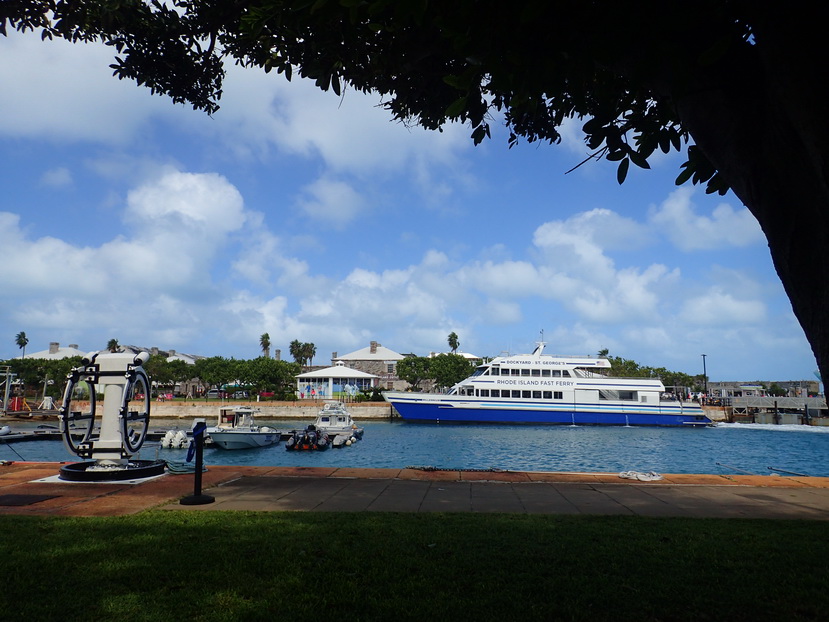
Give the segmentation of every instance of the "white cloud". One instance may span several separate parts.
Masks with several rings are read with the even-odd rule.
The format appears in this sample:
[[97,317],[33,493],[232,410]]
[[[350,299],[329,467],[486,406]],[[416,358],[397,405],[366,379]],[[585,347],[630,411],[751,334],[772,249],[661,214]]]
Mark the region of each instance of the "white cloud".
[[717,288],[713,288],[703,295],[689,299],[685,304],[681,316],[683,320],[693,325],[707,325],[756,324],[763,322],[766,318],[765,304],[757,300],[747,300],[739,299],[729,293]]
[[138,87],[134,82],[115,79],[109,66],[113,61],[113,48],[99,44],[73,44],[60,39],[43,41],[38,34],[10,32],[8,37],[0,37],[0,59],[15,59],[15,62],[0,62],[0,110],[0,134],[21,137],[36,137],[58,141],[93,141],[105,144],[126,144],[151,116],[174,114],[175,108],[168,99],[152,96],[146,87]]
[[66,167],[58,167],[44,172],[40,180],[43,185],[56,188],[71,186],[73,182],[71,172]]
[[765,238],[754,216],[745,208],[734,209],[726,203],[722,203],[715,207],[710,216],[696,214],[692,199],[696,188],[685,186],[675,190],[659,207],[650,208],[649,221],[673,242],[679,248],[684,251],[706,250],[731,246],[742,247],[762,242]]
[[299,207],[305,212],[309,219],[309,225],[318,228],[326,229],[330,227],[341,229],[359,217],[367,208],[365,199],[347,183],[330,179],[319,179],[303,189],[305,196],[298,201]]

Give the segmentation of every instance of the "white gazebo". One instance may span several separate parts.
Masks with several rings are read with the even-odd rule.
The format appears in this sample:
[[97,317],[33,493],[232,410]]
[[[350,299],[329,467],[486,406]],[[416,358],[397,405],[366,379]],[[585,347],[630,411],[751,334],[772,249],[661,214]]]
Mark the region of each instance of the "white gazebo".
[[336,394],[356,395],[358,391],[376,386],[378,376],[347,367],[341,362],[337,362],[334,366],[302,374],[296,376],[297,382],[297,392],[301,399],[333,399]]

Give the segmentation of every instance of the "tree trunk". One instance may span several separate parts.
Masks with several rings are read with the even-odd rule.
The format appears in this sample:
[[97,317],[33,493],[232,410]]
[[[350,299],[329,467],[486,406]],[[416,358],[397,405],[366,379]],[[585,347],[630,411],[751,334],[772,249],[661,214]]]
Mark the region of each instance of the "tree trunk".
[[816,358],[822,378],[829,378],[829,328],[826,315],[829,310],[829,181],[827,161],[829,150],[829,117],[819,91],[825,81],[826,51],[820,47],[823,39],[819,34],[804,31],[803,22],[795,27],[777,22],[767,30],[761,20],[755,33],[758,43],[753,52],[730,66],[719,66],[702,78],[694,91],[675,99],[681,120],[697,145],[726,179],[734,192],[757,219],[767,238],[773,263]]

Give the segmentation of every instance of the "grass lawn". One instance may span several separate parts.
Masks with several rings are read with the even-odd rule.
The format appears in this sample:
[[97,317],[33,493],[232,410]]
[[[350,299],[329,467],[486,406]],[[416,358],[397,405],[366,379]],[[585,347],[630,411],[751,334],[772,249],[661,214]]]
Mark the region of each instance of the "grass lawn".
[[717,519],[669,519],[481,514],[287,513],[154,511],[127,517],[97,518],[55,518],[0,515],[2,579],[0,621],[11,621],[276,620],[500,620],[824,620],[829,618],[829,524],[823,522]]

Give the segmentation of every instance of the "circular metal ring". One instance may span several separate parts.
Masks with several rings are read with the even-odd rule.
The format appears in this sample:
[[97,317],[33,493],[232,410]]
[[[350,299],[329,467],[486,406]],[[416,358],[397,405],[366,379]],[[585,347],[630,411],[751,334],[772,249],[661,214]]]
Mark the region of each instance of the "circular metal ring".
[[[81,457],[89,457],[89,450],[87,444],[93,432],[96,408],[95,385],[87,379],[81,379],[81,369],[74,369],[68,376],[62,404],[59,413],[59,426],[63,441],[69,451]],[[87,383],[89,395],[89,412],[73,411],[71,405],[75,388],[81,383]],[[80,441],[75,440],[80,435]]]
[[[127,383],[123,390],[120,411],[122,441],[126,450],[132,454],[136,453],[142,446],[146,438],[149,426],[150,406],[150,384],[149,379],[145,371],[141,367],[132,369],[128,373]],[[133,396],[139,392],[139,386],[143,386],[143,409],[139,411],[130,411],[129,406]],[[130,422],[141,422],[140,432],[136,433],[130,426]]]

